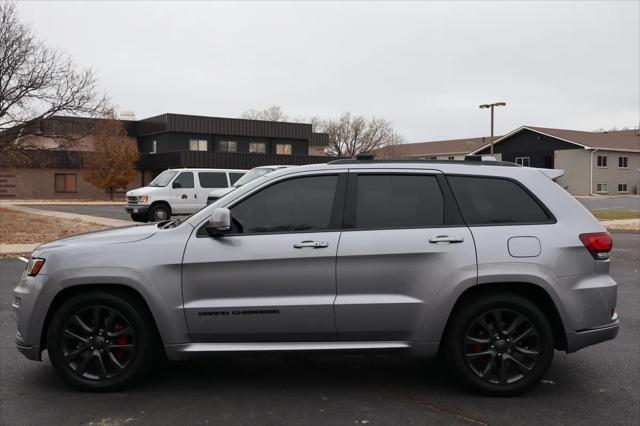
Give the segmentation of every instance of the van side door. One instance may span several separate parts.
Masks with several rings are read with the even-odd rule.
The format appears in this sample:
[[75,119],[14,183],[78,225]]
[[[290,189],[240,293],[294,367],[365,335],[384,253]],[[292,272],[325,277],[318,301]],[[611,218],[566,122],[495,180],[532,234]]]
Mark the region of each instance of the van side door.
[[197,193],[194,176],[194,172],[190,171],[183,171],[172,181],[170,192],[171,190],[170,203],[173,214],[189,214],[198,210],[199,206],[197,203]]
[[337,255],[337,296],[334,308],[338,333],[341,340],[426,340],[422,332],[432,304],[441,289],[451,280],[469,280],[476,282],[476,256],[474,242],[468,227],[463,224],[457,206],[441,173],[434,170],[350,170],[343,228]]

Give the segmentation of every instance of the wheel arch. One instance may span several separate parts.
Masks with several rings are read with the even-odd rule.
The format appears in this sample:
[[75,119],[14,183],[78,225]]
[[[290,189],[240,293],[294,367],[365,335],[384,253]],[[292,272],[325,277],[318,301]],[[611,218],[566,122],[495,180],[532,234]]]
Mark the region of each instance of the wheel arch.
[[494,282],[474,285],[466,289],[458,296],[450,310],[447,320],[440,337],[440,342],[446,337],[447,331],[452,319],[465,301],[475,297],[482,297],[485,295],[497,293],[512,293],[523,297],[535,304],[544,314],[549,320],[554,336],[554,345],[557,350],[567,350],[568,345],[566,331],[560,312],[553,298],[546,289],[537,284],[529,282]]
[[167,208],[169,212],[169,217],[170,217],[172,213],[172,209],[170,204],[168,201],[164,200],[155,200],[157,201],[153,201],[149,206],[149,215],[152,209],[156,206],[161,205]]

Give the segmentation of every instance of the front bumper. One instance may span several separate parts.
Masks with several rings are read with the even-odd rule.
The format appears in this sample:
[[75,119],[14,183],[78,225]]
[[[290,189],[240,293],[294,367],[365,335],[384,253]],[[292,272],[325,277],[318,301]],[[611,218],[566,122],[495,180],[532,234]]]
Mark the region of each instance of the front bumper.
[[601,326],[567,333],[567,353],[574,352],[582,348],[613,339],[617,336],[620,326],[620,320],[616,320],[611,323]]
[[149,205],[141,205],[127,204],[124,208],[127,213],[132,214],[141,214],[148,213],[149,209]]

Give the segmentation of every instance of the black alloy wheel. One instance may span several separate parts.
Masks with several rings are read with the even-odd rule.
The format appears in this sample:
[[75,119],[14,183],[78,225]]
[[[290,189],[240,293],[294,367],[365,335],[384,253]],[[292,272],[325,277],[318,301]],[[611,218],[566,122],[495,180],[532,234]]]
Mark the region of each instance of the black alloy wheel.
[[64,331],[60,344],[66,364],[76,375],[89,380],[105,380],[115,377],[123,372],[129,364],[135,351],[135,333],[130,323],[121,313],[114,309],[106,306],[92,306],[81,309],[70,317],[64,326]]
[[55,313],[48,328],[47,339],[47,348],[51,362],[58,373],[70,384],[83,390],[93,391],[112,390],[120,388],[133,382],[142,376],[154,363],[159,352],[159,340],[153,319],[147,308],[140,300],[129,293],[115,290],[111,292],[89,290],[69,298]]
[[522,379],[533,370],[538,359],[540,348],[540,342],[537,328],[523,314],[507,309],[494,309],[481,315],[473,321],[466,334],[464,345],[464,353],[468,366],[478,377],[495,384],[510,384]]
[[497,396],[510,396],[522,393],[539,382],[547,372],[553,358],[554,350],[554,336],[549,320],[540,308],[529,300],[517,294],[505,292],[481,293],[469,297],[457,307],[448,325],[444,342],[444,348],[455,373],[473,390],[486,394]]

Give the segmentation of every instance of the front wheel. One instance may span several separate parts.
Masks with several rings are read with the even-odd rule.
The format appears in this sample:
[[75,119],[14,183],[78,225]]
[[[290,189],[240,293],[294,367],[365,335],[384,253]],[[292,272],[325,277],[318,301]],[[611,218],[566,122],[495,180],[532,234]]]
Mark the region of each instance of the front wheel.
[[499,396],[507,396],[519,394],[527,390],[541,380],[550,366],[554,354],[553,334],[549,322],[543,313],[537,306],[526,299],[517,295],[508,293],[496,293],[488,295],[480,295],[462,304],[456,311],[449,326],[445,342],[446,353],[455,371],[470,388],[483,393]]
[[169,207],[163,204],[157,204],[150,207],[149,213],[150,219],[154,222],[160,222],[169,219],[171,215]]
[[157,352],[157,341],[152,319],[144,306],[136,299],[127,294],[121,293],[87,292],[75,296],[63,304],[53,317],[48,331],[47,342],[49,357],[56,371],[70,384],[83,390],[94,391],[113,390],[129,384],[144,374],[151,365]]

